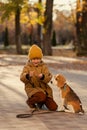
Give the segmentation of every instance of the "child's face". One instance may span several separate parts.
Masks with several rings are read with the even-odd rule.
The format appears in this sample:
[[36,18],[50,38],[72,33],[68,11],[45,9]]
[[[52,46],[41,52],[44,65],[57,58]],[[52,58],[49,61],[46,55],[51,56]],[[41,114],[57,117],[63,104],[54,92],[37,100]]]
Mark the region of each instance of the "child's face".
[[41,59],[37,58],[32,59],[31,62],[35,65],[33,66],[38,66],[38,65],[41,61]]

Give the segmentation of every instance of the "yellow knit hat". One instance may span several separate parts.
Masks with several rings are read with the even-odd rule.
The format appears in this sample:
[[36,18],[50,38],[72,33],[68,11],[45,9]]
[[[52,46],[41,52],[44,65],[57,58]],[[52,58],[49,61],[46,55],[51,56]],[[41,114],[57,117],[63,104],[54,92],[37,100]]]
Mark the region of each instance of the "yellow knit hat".
[[41,48],[34,44],[34,46],[33,44],[29,50],[28,57],[29,59],[40,58],[40,60],[43,56]]

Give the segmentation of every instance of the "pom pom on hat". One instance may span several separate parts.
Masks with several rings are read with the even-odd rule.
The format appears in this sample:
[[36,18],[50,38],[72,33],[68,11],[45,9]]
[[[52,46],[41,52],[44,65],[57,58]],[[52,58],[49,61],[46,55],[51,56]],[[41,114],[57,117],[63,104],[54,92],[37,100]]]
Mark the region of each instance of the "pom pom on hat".
[[33,44],[29,50],[28,57],[29,59],[40,58],[40,60],[43,56],[42,50],[41,50],[39,46],[38,48],[38,46],[34,44],[34,46]]

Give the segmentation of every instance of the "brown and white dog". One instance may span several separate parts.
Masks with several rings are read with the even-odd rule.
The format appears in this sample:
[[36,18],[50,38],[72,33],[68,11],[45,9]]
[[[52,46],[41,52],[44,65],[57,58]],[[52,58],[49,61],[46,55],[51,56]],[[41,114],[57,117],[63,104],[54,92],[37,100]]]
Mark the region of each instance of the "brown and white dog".
[[66,82],[66,80],[64,76],[60,74],[59,74],[55,76],[54,75],[54,80],[50,82],[58,86],[60,90],[62,99],[63,99],[62,102],[62,106],[64,111],[76,113],[84,113],[84,110],[83,110],[81,102],[78,96],[77,95],[70,87]]

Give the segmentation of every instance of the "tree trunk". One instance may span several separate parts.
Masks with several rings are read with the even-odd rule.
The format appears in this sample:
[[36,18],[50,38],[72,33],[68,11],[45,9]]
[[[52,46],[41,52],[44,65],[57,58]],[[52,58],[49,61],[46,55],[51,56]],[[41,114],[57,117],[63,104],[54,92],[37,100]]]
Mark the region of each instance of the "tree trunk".
[[82,17],[82,35],[81,48],[81,52],[79,53],[83,53],[82,54],[87,56],[87,0],[84,0],[85,2],[84,6],[83,4]]
[[[41,28],[42,28],[40,24],[37,24],[37,38],[39,47],[41,47],[41,35],[42,31]],[[38,16],[38,18],[41,14],[40,15],[40,10],[37,10]],[[42,3],[42,0],[38,0],[38,3]]]
[[22,52],[21,44],[20,37],[20,9],[18,7],[15,14],[15,35],[16,49],[18,54],[21,54]]
[[78,11],[80,7],[81,8],[80,6],[78,6],[78,9],[77,9],[77,24],[76,24],[77,26],[76,26],[76,29],[77,29],[78,48],[77,48],[77,55],[87,55],[87,9],[86,9],[86,6],[87,6],[87,0],[84,0],[85,1],[85,4],[83,4],[83,2],[82,3],[78,0],[80,3],[79,5],[83,4],[82,6],[82,10]]
[[46,7],[45,14],[44,14],[46,19],[44,23],[43,30],[44,28],[43,39],[43,51],[44,55],[52,55],[51,41],[51,37],[52,25],[52,14],[53,4],[53,0],[47,0],[46,3]]

